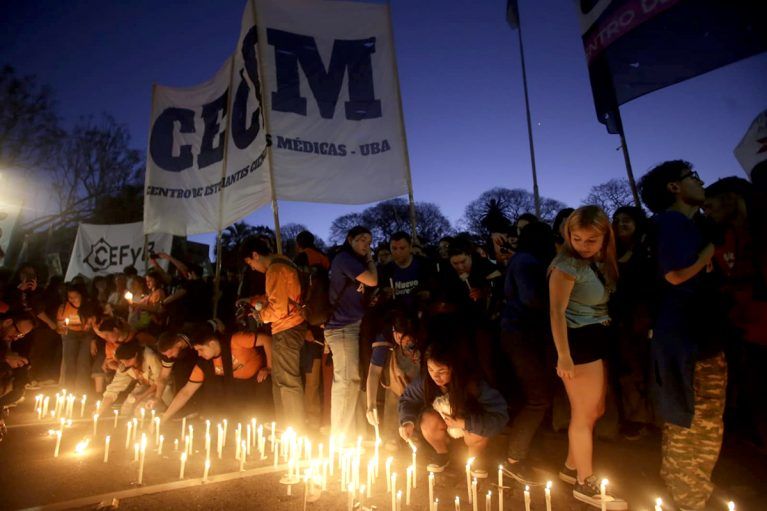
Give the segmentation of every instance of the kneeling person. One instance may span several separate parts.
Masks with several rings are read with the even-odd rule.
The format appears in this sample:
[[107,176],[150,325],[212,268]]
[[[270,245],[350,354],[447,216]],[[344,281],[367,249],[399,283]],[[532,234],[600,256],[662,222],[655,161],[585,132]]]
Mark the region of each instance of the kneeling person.
[[[142,406],[146,401],[155,395],[161,371],[161,364],[159,356],[150,348],[142,346],[138,341],[134,340],[118,346],[115,353],[115,359],[119,362],[120,366],[113,380],[105,389],[102,400],[103,409],[108,409],[117,399],[120,393],[126,391],[135,379],[136,384],[134,388],[126,398],[123,404],[121,413],[130,415],[137,406]],[[172,395],[169,388],[162,396],[163,401],[170,402]]]

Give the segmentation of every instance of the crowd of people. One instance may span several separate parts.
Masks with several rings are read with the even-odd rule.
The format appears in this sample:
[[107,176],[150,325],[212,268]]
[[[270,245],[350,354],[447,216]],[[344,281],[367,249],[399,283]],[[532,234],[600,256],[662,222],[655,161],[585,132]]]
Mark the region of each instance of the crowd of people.
[[[428,470],[441,473],[449,464],[449,443],[460,439],[467,447],[475,477],[487,477],[489,443],[504,432],[506,470],[520,482],[534,482],[538,475],[528,458],[533,439],[563,391],[569,403],[568,450],[558,477],[573,486],[573,497],[600,508],[602,496],[592,465],[596,424],[609,408],[622,436],[630,441],[658,428],[662,430],[662,476],[678,509],[703,510],[713,490],[711,475],[723,441],[724,419],[758,447],[767,447],[766,380],[760,372],[767,357],[767,234],[763,205],[764,191],[739,177],[723,178],[706,188],[691,164],[680,159],[659,164],[640,179],[643,206],[621,206],[610,219],[597,205],[562,210],[551,226],[529,213],[510,220],[495,212],[484,219],[488,240],[464,235],[443,238],[436,247],[424,247],[402,231],[374,249],[371,231],[362,225],[350,229],[343,244],[324,255],[306,230],[295,238],[295,254],[280,255],[269,236],[253,236],[239,246],[244,271],[223,281],[214,320],[213,286],[200,269],[163,253],[151,256],[152,270],[142,277],[132,267],[119,274],[66,283],[54,276],[42,287],[32,266],[24,266],[2,287],[1,399],[4,409],[22,399],[25,390],[56,384],[73,392],[99,395],[103,408],[118,406],[127,414],[141,407],[157,410],[163,421],[190,414],[273,412],[279,422],[303,431],[354,437],[379,431],[387,449],[395,450],[412,440],[430,446]],[[626,501],[612,494],[606,509],[627,509]]]

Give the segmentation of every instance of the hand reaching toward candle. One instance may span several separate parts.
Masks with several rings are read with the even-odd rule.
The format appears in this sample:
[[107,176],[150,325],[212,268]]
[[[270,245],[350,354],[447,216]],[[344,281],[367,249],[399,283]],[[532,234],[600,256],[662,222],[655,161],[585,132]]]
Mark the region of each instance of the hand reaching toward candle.
[[399,433],[402,439],[406,441],[410,440],[414,433],[414,429],[415,427],[413,423],[409,422],[404,424],[399,427]]
[[366,411],[366,418],[368,422],[371,426],[375,426],[379,424],[377,415],[376,410],[375,408],[371,408]]
[[461,418],[456,418],[452,416],[444,416],[444,420],[448,428],[458,428],[464,430],[466,425],[465,419]]

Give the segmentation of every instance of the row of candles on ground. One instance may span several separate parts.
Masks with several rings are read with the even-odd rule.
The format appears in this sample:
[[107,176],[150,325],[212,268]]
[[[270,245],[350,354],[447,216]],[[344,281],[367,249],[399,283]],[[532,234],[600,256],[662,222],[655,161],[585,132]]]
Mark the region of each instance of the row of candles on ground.
[[[324,457],[324,445],[319,443],[317,459],[313,457],[312,441],[305,437],[300,437],[290,426],[277,438],[276,423],[267,426],[269,447],[275,468],[282,461],[288,465],[288,471],[280,481],[287,486],[288,495],[292,494],[292,486],[304,481],[305,495],[314,493],[315,486],[326,492],[328,485],[328,476],[333,477],[337,461],[340,474],[340,490],[347,493],[350,511],[358,500],[361,507],[364,499],[370,499],[379,473],[380,460],[379,456],[380,438],[375,441],[373,457],[368,460],[365,483],[361,485],[362,453],[362,437],[358,437],[356,446],[344,447],[344,437],[330,437],[328,458]],[[126,450],[133,446],[133,461],[139,464],[137,482],[142,485],[146,450],[151,438],[158,455],[163,455],[164,437],[160,431],[160,420],[152,409],[148,418],[145,409],[140,408],[138,416],[126,421]],[[242,471],[248,458],[256,451],[260,460],[268,459],[266,451],[267,436],[264,426],[253,417],[249,422],[237,424],[235,431],[235,457]],[[54,457],[59,457],[64,428],[71,427],[76,396],[64,390],[55,395],[54,407],[50,411],[50,417],[59,419],[59,428],[48,433],[56,438]],[[174,441],[175,452],[181,448],[179,478],[184,479],[188,460],[193,453],[195,428],[183,417],[180,432],[181,446],[177,437]],[[403,492],[397,489],[398,474],[392,471],[393,457],[388,457],[385,462],[387,493],[391,495],[391,511],[401,511]],[[404,499],[407,506],[411,505],[411,493],[417,486],[417,448],[411,441],[411,463],[406,469]],[[470,475],[474,459],[470,458],[465,466],[467,499],[474,511],[479,511],[478,480]],[[205,420],[203,482],[207,481],[211,466],[212,437],[210,420]],[[227,418],[216,424],[216,456],[222,460],[227,440],[229,425]],[[48,417],[49,396],[37,395],[34,403],[39,418]],[[428,473],[430,511],[438,511],[440,501],[434,498],[435,474]],[[498,510],[504,510],[504,468],[498,466]],[[98,434],[100,403],[97,401],[93,421],[93,440]],[[600,486],[604,511],[609,500],[607,493],[608,480],[603,479]],[[551,481],[544,488],[546,511],[551,511]],[[87,437],[75,446],[75,454],[83,454],[91,442]],[[105,435],[103,463],[108,463],[111,435]],[[525,510],[530,511],[530,487],[525,487],[524,496]],[[492,491],[485,493],[484,510],[491,511]],[[80,401],[80,417],[84,416],[87,397],[83,395]],[[113,428],[117,429],[119,412],[114,410]],[[461,497],[455,497],[454,503],[456,510],[460,509]],[[660,497],[656,502],[655,511],[663,511]],[[149,435],[143,431],[147,417],[150,428]],[[728,511],[735,511],[734,503],[729,502]],[[306,469],[301,477],[301,465]]]

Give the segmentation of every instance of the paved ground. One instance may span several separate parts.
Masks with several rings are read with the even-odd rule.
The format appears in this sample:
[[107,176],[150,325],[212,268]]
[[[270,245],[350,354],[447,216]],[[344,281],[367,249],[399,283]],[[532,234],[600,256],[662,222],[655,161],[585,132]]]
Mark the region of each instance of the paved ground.
[[[40,424],[31,412],[32,402],[17,407],[7,422],[11,428],[0,449],[0,509],[18,509],[64,502],[74,499],[135,489],[138,467],[132,460],[133,454],[125,449],[125,420],[120,420],[116,434],[111,420],[101,421],[96,442],[82,455],[73,454],[75,444],[92,433],[92,422],[75,423],[64,432],[60,458],[54,458],[55,437],[48,436],[49,424]],[[203,484],[193,481],[191,487],[149,495],[120,499],[120,509],[252,509],[291,510],[303,508],[303,485],[293,487],[293,496],[288,498],[286,487],[278,483],[283,471],[239,478],[238,467],[229,445],[221,462],[214,458],[211,477],[227,473],[237,473],[238,478],[225,482]],[[631,510],[651,511],[656,496],[668,498],[657,474],[660,460],[659,437],[655,435],[636,441],[597,442],[595,466],[599,475],[608,477],[613,487],[629,501]],[[767,510],[767,456],[733,439],[728,439],[714,476],[717,489],[709,508],[724,511],[729,498],[737,502],[739,511]],[[590,509],[572,500],[566,485],[556,480],[555,474],[566,450],[566,435],[543,430],[536,439],[531,459],[554,479],[552,511],[578,511]],[[179,454],[173,451],[173,441],[181,427],[177,425],[167,427],[164,454],[147,453],[143,489],[178,481]],[[440,510],[453,511],[453,497],[460,495],[463,511],[471,509],[466,503],[465,477],[460,466],[465,460],[465,455],[459,448],[454,451],[454,471],[438,477],[436,495],[441,500]],[[337,477],[329,490],[316,502],[306,505],[310,511],[341,510],[346,508],[346,495],[339,492]],[[199,452],[203,445],[199,433],[204,427],[197,425],[196,453],[187,462],[186,475],[188,480],[202,477],[204,455]],[[365,507],[373,504],[379,509],[389,509],[391,505],[385,489],[385,478],[380,477],[370,502],[366,498]],[[412,510],[427,510],[427,481],[421,465],[418,489],[414,493]],[[524,510],[521,487],[513,487],[506,491],[505,509]],[[394,464],[401,478],[409,461],[409,452],[402,451]],[[533,489],[532,510],[544,510],[543,489]],[[493,477],[480,487],[480,494],[493,490],[493,510],[499,509]],[[112,435],[109,463],[103,464],[104,437],[107,433]],[[272,462],[250,461],[245,469],[271,468]],[[501,453],[502,439],[494,446],[493,453]],[[484,497],[480,497],[480,509],[484,509]],[[92,509],[96,506],[87,504],[80,509]]]

